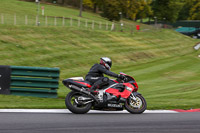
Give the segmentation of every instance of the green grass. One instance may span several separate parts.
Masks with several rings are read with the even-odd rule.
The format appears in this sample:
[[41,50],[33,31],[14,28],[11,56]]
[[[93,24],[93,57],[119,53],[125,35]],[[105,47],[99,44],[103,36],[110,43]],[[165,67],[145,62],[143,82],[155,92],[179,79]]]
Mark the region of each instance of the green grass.
[[[199,79],[200,75],[199,68],[200,67],[199,58],[197,58],[198,53],[192,50],[196,40],[187,37],[170,30],[164,30],[148,32],[139,32],[132,35],[123,33],[103,31],[83,30],[73,28],[51,27],[50,28],[44,27],[43,28],[28,26],[7,26],[1,25],[0,40],[0,58],[1,56],[0,64],[5,65],[31,66],[50,67],[61,67],[61,75],[60,80],[74,76],[82,76],[86,75],[90,67],[99,60],[99,57],[108,56],[113,60],[113,66],[112,70],[117,73],[122,71],[130,75],[133,75],[138,82],[140,87],[139,91],[143,94],[147,101],[148,105],[148,109],[158,109],[162,108],[166,109],[179,108],[198,108],[200,101],[199,97],[200,91]],[[52,99],[11,96],[1,96],[0,108],[64,108],[64,98],[69,90],[60,83],[59,95],[59,99]]]
[[[41,14],[41,9],[39,12],[39,16],[40,26],[57,26],[70,27],[74,27],[84,29],[88,29],[107,30],[111,30],[112,22],[111,22],[97,14],[90,12],[83,11],[82,17],[79,17],[79,10],[77,9],[64,7],[53,4],[49,4],[41,3],[39,7],[44,6],[45,8],[45,14],[43,17]],[[11,25],[27,25],[36,26],[37,24],[36,20],[37,13],[38,15],[37,8],[38,8],[35,2],[26,2],[18,0],[1,0],[0,3],[0,24]],[[153,27],[142,24],[136,23],[132,23],[134,22],[129,20],[129,21],[124,19],[123,22],[124,23],[123,30],[125,32],[135,32],[136,30],[136,25],[139,24],[141,28],[141,30],[145,31],[151,29],[152,31]],[[117,31],[121,31],[121,29],[120,22],[114,22],[115,26],[114,30]],[[63,23],[63,17],[65,18]]]
[[[10,14],[27,15],[37,15],[37,4],[34,2],[26,2],[18,0],[1,0],[0,3],[0,13]],[[40,5],[40,9],[42,5],[43,6],[45,7],[45,15],[49,16],[72,17],[77,19],[79,14],[79,10],[76,9],[63,7],[57,6],[53,4],[45,4],[41,3]],[[106,21],[106,19],[104,19],[98,15],[93,13],[85,12],[83,12],[83,18],[92,19],[92,20],[101,21]],[[41,9],[40,11],[40,16],[41,14]]]
[[[61,69],[60,88],[58,91],[59,99],[26,97],[7,95],[0,95],[0,108],[65,108],[64,99],[69,90],[62,85],[61,81],[66,78],[78,76],[85,76],[93,64],[98,62],[100,57],[107,56],[113,60],[113,64],[112,71],[117,73],[122,71],[130,75],[134,76],[139,85],[139,91],[147,99],[148,109],[173,109],[178,108],[187,109],[200,107],[200,64],[200,60],[197,56],[199,52],[193,50],[193,47],[198,41],[168,29],[162,30],[152,30],[153,28],[149,26],[143,26],[149,29],[147,32],[135,32],[131,34],[127,32],[116,32],[86,29],[74,27],[52,27],[54,26],[47,27],[43,26],[39,27],[18,25],[14,26],[0,24],[0,64],[3,65],[28,66],[51,67],[58,67]],[[10,0],[7,1],[3,0],[1,1],[10,5],[13,1],[18,13],[24,14],[24,10],[28,13],[33,14],[30,10],[30,13],[26,8],[21,11],[19,5],[23,4],[31,6],[33,3]],[[72,12],[79,12],[72,9],[50,5],[51,8],[56,8],[60,13],[69,10]],[[14,6],[4,13],[12,14]],[[96,18],[96,15],[88,13],[88,17],[92,17]],[[4,6],[0,5],[0,12]],[[126,23],[130,24],[133,22],[127,21]]]
[[[79,10],[71,8],[61,7],[54,4],[47,4],[41,3],[40,6],[39,16],[40,26],[55,26],[55,16],[56,18],[56,26],[70,26],[78,27],[78,22],[80,18],[80,27],[82,28],[86,28],[86,20],[87,22],[87,28],[92,28],[92,24],[94,20],[94,27],[95,29],[99,29],[99,25],[101,22],[101,29],[105,30],[106,28],[106,24],[108,24],[110,30],[111,23],[97,14],[92,13],[88,12],[83,12],[83,17],[79,17]],[[36,17],[38,13],[37,10],[37,4],[34,2],[27,2],[16,0],[1,0],[0,3],[0,23],[3,23],[9,25],[15,25],[13,24],[20,25],[24,25],[27,23],[27,25],[36,25]],[[46,7],[45,8],[45,16],[42,16],[41,7],[42,6]],[[63,24],[63,16],[65,19],[64,25]],[[15,23],[14,18],[16,18],[16,22]],[[46,20],[46,15],[47,17],[47,23]],[[27,16],[27,21],[25,19]],[[71,18],[72,20],[72,25],[71,22]]]

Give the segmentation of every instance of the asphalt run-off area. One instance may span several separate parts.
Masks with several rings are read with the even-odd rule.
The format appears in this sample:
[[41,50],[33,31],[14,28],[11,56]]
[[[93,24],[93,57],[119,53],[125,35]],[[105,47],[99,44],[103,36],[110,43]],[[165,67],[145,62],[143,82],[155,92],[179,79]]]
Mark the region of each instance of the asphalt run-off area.
[[62,133],[110,133],[114,132],[121,133],[135,133],[133,132],[142,133],[146,132],[151,133],[200,133],[200,128],[199,124],[200,122],[200,111],[196,109],[194,110],[147,110],[141,114],[131,114],[126,111],[98,111],[92,110],[85,114],[72,114],[69,110],[65,109],[0,109],[0,133]]

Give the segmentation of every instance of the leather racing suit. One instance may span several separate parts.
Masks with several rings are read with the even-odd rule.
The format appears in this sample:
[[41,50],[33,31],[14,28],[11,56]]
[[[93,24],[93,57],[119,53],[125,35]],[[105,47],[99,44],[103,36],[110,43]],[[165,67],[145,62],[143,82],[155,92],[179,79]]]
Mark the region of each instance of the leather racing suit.
[[88,73],[85,78],[87,82],[88,80],[93,86],[92,85],[91,90],[94,90],[102,87],[103,86],[108,84],[109,82],[109,78],[105,77],[104,78],[104,74],[105,74],[112,77],[117,77],[115,78],[119,77],[119,75],[112,72],[106,69],[105,66],[104,66],[100,64],[94,64],[91,68],[89,72]]

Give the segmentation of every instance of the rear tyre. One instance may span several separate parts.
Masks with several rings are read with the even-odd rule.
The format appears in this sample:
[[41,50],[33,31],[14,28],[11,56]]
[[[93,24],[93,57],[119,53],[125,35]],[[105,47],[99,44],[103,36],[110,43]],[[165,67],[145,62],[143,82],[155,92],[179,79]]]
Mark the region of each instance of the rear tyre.
[[147,106],[146,102],[143,96],[139,94],[135,96],[136,100],[135,102],[131,97],[131,96],[126,100],[125,105],[125,109],[129,112],[133,114],[140,114],[144,112],[146,110]]
[[90,109],[92,105],[92,103],[84,104],[79,103],[77,99],[80,95],[81,96],[85,95],[78,92],[72,91],[66,96],[65,103],[67,108],[73,113],[78,114],[82,114],[87,113]]

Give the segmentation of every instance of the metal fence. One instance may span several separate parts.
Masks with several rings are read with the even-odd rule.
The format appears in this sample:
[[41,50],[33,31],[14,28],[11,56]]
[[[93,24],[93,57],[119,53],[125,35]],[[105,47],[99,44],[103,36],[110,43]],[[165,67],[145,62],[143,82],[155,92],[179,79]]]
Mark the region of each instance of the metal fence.
[[[107,30],[124,32],[128,32],[132,33],[135,31],[137,31],[136,26],[136,24],[125,23],[119,22],[101,21],[97,21],[89,19],[81,18],[63,17],[46,16],[42,16],[24,15],[10,14],[0,13],[0,24],[5,25],[20,25],[39,26],[54,26],[71,27],[75,27],[87,29],[98,30]],[[148,29],[152,29],[153,28],[143,26],[142,25],[140,29],[143,31],[148,31]]]
[[149,24],[154,25],[158,24],[162,25],[160,24],[165,25],[167,25],[175,28],[180,27],[194,27],[199,28],[200,26],[200,20],[179,20],[181,21],[177,21],[173,23],[171,22],[157,21],[158,22],[153,21],[147,22],[144,24]]

